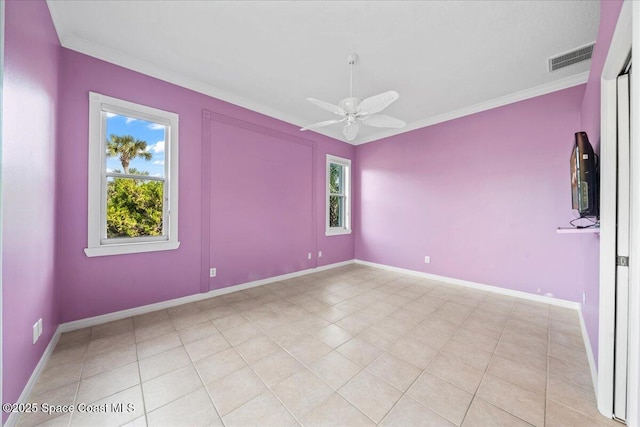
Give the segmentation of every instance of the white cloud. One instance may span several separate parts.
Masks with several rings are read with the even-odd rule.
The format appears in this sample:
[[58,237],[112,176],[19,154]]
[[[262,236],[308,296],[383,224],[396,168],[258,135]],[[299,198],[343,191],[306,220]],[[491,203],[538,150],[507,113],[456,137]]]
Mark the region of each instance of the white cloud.
[[148,128],[152,130],[158,130],[163,129],[166,127],[163,125],[155,123],[152,123],[148,125]]
[[106,172],[109,173],[113,172],[114,170],[115,169],[107,168],[106,167]]
[[165,149],[165,141],[163,140],[153,144],[149,145],[148,144],[146,152],[159,153],[164,153]]
[[164,165],[165,163],[165,161],[163,160],[158,160],[151,162],[155,165]]
[[127,117],[125,121],[126,124],[129,124],[137,120],[137,119],[129,117]]
[[107,117],[107,118],[111,118],[117,116],[117,114],[108,112],[106,113]]

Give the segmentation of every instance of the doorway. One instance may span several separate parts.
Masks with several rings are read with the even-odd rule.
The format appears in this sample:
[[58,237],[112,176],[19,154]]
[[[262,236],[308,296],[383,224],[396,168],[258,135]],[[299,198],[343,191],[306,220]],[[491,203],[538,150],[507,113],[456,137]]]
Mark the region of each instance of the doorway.
[[640,218],[640,154],[637,149],[636,122],[639,118],[638,103],[640,92],[630,77],[625,75],[631,60],[632,40],[640,35],[637,26],[633,29],[632,22],[640,23],[640,9],[631,2],[624,2],[602,73],[601,86],[602,117],[601,136],[601,180],[600,287],[597,402],[599,411],[604,415],[634,426],[638,426],[638,305],[638,283],[640,269],[640,245],[639,230],[640,224],[636,218]]
[[623,422],[627,421],[628,377],[628,346],[629,312],[629,247],[630,225],[630,138],[631,134],[630,123],[630,98],[631,76],[629,62],[624,73],[617,77],[617,164],[616,251],[615,309],[614,366],[614,385],[613,418]]

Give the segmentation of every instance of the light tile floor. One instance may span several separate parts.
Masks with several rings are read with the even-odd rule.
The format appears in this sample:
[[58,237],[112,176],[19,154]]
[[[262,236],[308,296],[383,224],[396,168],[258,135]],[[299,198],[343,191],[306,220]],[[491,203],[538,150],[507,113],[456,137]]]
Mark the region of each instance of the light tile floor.
[[423,426],[620,426],[598,414],[577,313],[572,310],[441,283],[367,267],[351,265],[63,334],[28,401],[56,405],[87,404],[94,412],[53,413],[50,417],[42,412],[22,415],[18,425],[81,426],[291,426]]

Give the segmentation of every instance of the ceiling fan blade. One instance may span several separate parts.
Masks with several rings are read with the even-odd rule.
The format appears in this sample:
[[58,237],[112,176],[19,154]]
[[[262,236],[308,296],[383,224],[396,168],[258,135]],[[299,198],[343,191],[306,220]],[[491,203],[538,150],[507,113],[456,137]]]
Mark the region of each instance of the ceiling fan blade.
[[401,128],[405,126],[406,122],[386,115],[380,114],[373,114],[375,115],[366,116],[360,119],[364,124],[375,127],[396,128]]
[[374,114],[379,112],[383,110],[392,103],[399,98],[399,94],[394,91],[388,91],[365,99],[359,104],[358,111],[361,114]]
[[355,122],[351,123],[349,123],[345,126],[343,130],[343,134],[348,141],[352,141],[357,136],[359,129],[359,125]]
[[326,126],[333,124],[342,122],[346,120],[346,118],[342,118],[344,119],[339,119],[324,121],[309,125],[300,129],[302,131],[304,131],[318,128]]
[[336,114],[342,115],[346,115],[346,112],[340,107],[336,105],[328,103],[327,102],[312,98],[307,98],[307,100],[311,102],[315,105],[323,109]]

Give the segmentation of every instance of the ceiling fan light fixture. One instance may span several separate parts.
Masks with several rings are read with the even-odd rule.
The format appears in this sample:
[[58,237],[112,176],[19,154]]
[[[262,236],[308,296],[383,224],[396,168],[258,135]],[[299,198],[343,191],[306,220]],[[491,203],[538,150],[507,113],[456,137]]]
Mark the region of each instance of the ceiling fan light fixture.
[[355,121],[351,121],[353,122],[348,122],[343,129],[343,134],[348,141],[351,141],[355,139],[357,135],[359,130],[359,126],[357,122]]
[[315,105],[327,111],[332,112],[343,117],[343,119],[323,121],[309,125],[300,129],[302,131],[318,128],[346,121],[346,123],[343,129],[343,134],[347,141],[351,141],[355,139],[359,130],[358,120],[365,124],[375,127],[402,128],[407,124],[404,121],[384,115],[380,115],[374,114],[383,110],[400,97],[396,91],[389,91],[361,100],[353,95],[353,65],[357,62],[359,58],[357,54],[353,53],[347,56],[347,61],[350,67],[350,96],[343,99],[336,105],[313,98],[306,98]]

